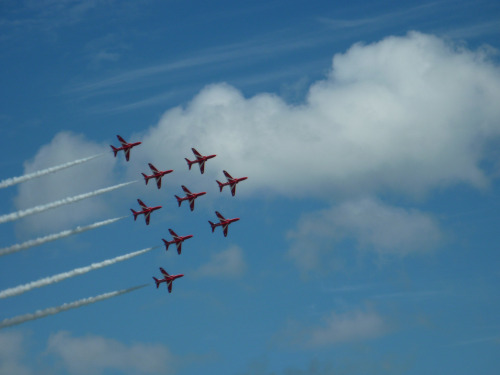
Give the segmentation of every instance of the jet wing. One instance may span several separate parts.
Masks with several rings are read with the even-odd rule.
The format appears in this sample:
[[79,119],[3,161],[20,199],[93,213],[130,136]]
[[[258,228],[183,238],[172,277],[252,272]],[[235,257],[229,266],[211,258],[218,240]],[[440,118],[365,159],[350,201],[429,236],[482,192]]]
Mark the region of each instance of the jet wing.
[[185,192],[188,194],[192,194],[191,192],[186,186],[182,185],[182,188],[184,191]]
[[157,184],[158,189],[162,188],[161,187],[161,177],[155,177]]
[[223,172],[224,174],[227,179],[228,180],[232,180],[233,178],[228,172],[224,170]]
[[170,276],[167,271],[166,271],[161,267],[159,267],[160,270],[162,274],[166,276]]
[[129,161],[130,153],[130,148],[128,148],[124,150],[126,159],[126,161]]
[[146,225],[149,225],[150,221],[150,216],[151,212],[150,211],[145,213],[145,217]]
[[177,251],[180,256],[182,249],[182,241],[178,242],[176,242]]
[[192,151],[194,155],[195,155],[197,159],[199,159],[203,157],[195,148],[192,148]]
[[123,146],[125,146],[129,144],[119,135],[117,135],[117,137],[119,141],[122,145]]
[[236,184],[231,184],[230,187],[232,196],[235,196],[236,190]]
[[157,173],[159,172],[157,168],[153,165],[150,163],[148,163],[148,164],[150,168],[153,173]]
[[205,162],[204,160],[200,162],[199,165],[201,174],[205,173],[204,172],[205,166]]
[[144,209],[148,208],[146,204],[145,204],[139,199],[137,199],[138,202],[140,206]]
[[217,211],[215,212],[217,216],[221,221],[225,220],[225,219],[222,214],[221,214]]
[[172,229],[169,229],[169,233],[175,238],[179,237],[178,236]]
[[193,198],[194,199],[189,199],[190,207],[191,211],[195,210],[194,209],[195,199]]
[[167,282],[168,290],[169,293],[171,293],[172,289],[173,282],[172,281],[168,281],[170,282]]
[[228,229],[229,225],[228,224],[224,224],[226,225],[223,225],[223,229],[224,237],[227,237]]

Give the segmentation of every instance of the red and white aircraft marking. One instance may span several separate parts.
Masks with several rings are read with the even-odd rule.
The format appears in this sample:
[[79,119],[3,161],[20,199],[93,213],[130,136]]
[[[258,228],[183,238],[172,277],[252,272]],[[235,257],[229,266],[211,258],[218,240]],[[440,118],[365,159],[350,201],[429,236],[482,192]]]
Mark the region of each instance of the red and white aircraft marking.
[[153,278],[156,284],[157,289],[161,283],[164,282],[166,283],[168,288],[168,292],[171,293],[172,289],[172,284],[175,279],[185,276],[182,274],[174,275],[170,275],[161,267],[159,268],[164,277],[163,279],[158,279],[154,277]]
[[153,174],[151,175],[146,175],[145,173],[141,173],[143,176],[145,180],[146,185],[148,184],[148,180],[152,178],[156,179],[157,186],[159,190],[161,187],[161,180],[164,175],[174,172],[171,170],[159,171],[153,164],[149,163],[148,164]]
[[175,196],[178,202],[179,208],[181,205],[182,201],[187,200],[189,200],[191,212],[192,210],[193,212],[194,208],[195,199],[201,196],[206,194],[206,192],[194,193],[191,192],[186,186],[182,185],[182,188],[187,195],[184,197],[180,197],[176,195]]
[[216,211],[216,214],[219,219],[220,223],[214,223],[210,221],[209,222],[211,226],[212,230],[212,234],[214,232],[216,227],[218,226],[222,226],[224,235],[224,237],[227,237],[228,230],[228,226],[232,223],[237,221],[241,219],[240,218],[236,218],[228,219],[224,218],[223,215]]
[[231,192],[232,196],[235,196],[236,190],[236,184],[247,179],[248,179],[248,177],[234,178],[226,171],[224,170],[223,172],[228,182],[224,183],[223,183],[217,180],[215,181],[219,184],[220,192],[222,192],[224,186],[230,185]]
[[209,159],[216,157],[216,154],[212,155],[204,156],[199,153],[195,148],[192,148],[192,152],[193,152],[196,158],[196,160],[192,161],[186,158],[184,159],[186,160],[188,164],[189,170],[191,170],[192,165],[198,163],[199,165],[201,174],[204,174],[205,162]]
[[170,234],[172,235],[173,239],[172,241],[168,241],[164,239],[162,239],[165,245],[167,251],[170,244],[175,244],[179,255],[181,254],[182,242],[188,239],[193,237],[193,235],[182,236],[178,236],[172,229],[169,229]]
[[131,148],[141,144],[142,142],[129,143],[124,140],[120,135],[117,135],[117,137],[120,142],[122,146],[118,148],[117,148],[112,145],[110,145],[114,153],[115,158],[117,155],[118,151],[123,150],[125,154],[126,161],[129,161],[130,153]]
[[137,212],[132,209],[131,210],[134,216],[134,220],[136,220],[138,215],[142,214],[146,215],[145,216],[146,225],[149,225],[151,212],[152,212],[161,208],[163,206],[149,207],[143,203],[140,199],[136,199],[141,207],[142,207],[142,211]]

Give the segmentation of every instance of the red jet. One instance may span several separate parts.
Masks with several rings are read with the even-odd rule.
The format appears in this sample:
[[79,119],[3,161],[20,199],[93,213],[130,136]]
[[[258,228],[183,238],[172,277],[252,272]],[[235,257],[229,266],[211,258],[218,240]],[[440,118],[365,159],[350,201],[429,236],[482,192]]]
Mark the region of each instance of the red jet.
[[137,200],[139,204],[142,208],[144,210],[137,212],[132,209],[131,210],[134,216],[134,220],[136,220],[138,215],[142,214],[146,215],[145,216],[146,225],[149,225],[151,212],[152,212],[161,208],[163,206],[149,207],[143,203],[140,199],[137,199]]
[[161,180],[163,176],[172,172],[173,172],[173,170],[159,171],[155,166],[150,163],[148,163],[149,166],[153,174],[148,176],[144,173],[141,173],[143,176],[145,180],[146,185],[148,184],[148,180],[155,177],[157,185],[158,189],[162,188],[161,187]]
[[164,276],[164,278],[162,279],[158,279],[154,277],[153,278],[156,284],[157,289],[162,282],[166,282],[168,288],[168,292],[171,293],[173,280],[185,276],[182,274],[174,275],[170,275],[161,267],[160,266],[160,270]]
[[181,254],[182,242],[188,239],[193,237],[193,235],[182,236],[178,236],[172,229],[169,229],[170,234],[172,235],[173,239],[172,241],[168,241],[164,239],[162,239],[165,245],[167,251],[170,244],[176,244],[178,254],[180,255]]
[[211,226],[212,230],[212,234],[214,232],[216,227],[218,226],[222,226],[224,235],[224,237],[227,237],[228,227],[231,223],[238,221],[240,218],[225,219],[222,214],[221,214],[217,211],[215,212],[220,222],[216,224],[210,221],[209,222]]
[[188,164],[189,170],[191,170],[192,165],[198,163],[200,168],[201,174],[205,173],[204,172],[205,162],[209,159],[216,157],[216,155],[203,156],[194,148],[192,148],[192,152],[193,152],[197,160],[191,161],[185,157],[185,161],[186,160]]
[[230,185],[231,192],[232,196],[235,196],[236,190],[236,184],[247,179],[249,177],[234,178],[226,171],[224,170],[223,172],[228,182],[224,183],[223,183],[217,180],[215,181],[219,184],[220,192],[222,192],[224,186]]
[[117,148],[112,145],[110,145],[114,153],[115,158],[117,155],[118,151],[123,150],[125,154],[126,160],[127,161],[129,161],[130,153],[131,148],[141,144],[143,142],[128,143],[119,135],[117,135],[117,137],[120,142],[122,146],[122,147]]
[[181,205],[182,201],[187,200],[189,200],[191,212],[192,210],[193,212],[194,208],[195,199],[201,196],[206,194],[206,192],[194,193],[191,192],[188,188],[183,185],[182,184],[182,188],[187,195],[184,197],[180,197],[176,195],[175,196],[178,202],[179,208]]

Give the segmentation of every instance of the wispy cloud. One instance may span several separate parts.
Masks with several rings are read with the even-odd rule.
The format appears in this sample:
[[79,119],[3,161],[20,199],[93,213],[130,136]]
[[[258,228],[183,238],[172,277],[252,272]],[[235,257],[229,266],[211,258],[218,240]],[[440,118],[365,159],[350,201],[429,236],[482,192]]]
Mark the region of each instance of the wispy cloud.
[[72,336],[69,332],[59,332],[50,336],[47,348],[47,354],[53,355],[61,360],[61,364],[70,374],[98,374],[116,371],[125,374],[173,374],[178,364],[178,360],[166,346],[159,344],[151,344],[136,342],[128,345],[113,339],[95,335],[88,335],[81,337]]
[[444,236],[438,223],[428,214],[414,210],[390,206],[376,199],[365,198],[352,201],[347,201],[338,206],[304,215],[300,219],[296,229],[289,231],[288,236],[291,245],[288,254],[295,262],[299,268],[306,271],[325,266],[325,261],[333,256],[335,245],[345,239],[354,240],[358,249],[373,251],[382,256],[405,256],[429,251],[437,247]]
[[246,266],[242,249],[237,246],[232,246],[227,249],[212,255],[209,261],[193,272],[193,275],[197,277],[233,278],[237,278],[242,276],[246,269]]
[[324,316],[320,324],[312,326],[306,326],[297,322],[289,321],[287,327],[278,336],[290,345],[305,349],[317,349],[343,343],[362,341],[374,339],[388,333],[388,325],[379,314],[373,311],[364,311],[358,309],[342,313],[338,313],[334,311]]
[[332,41],[332,36],[324,33],[311,32],[305,35],[301,35],[301,39],[291,38],[285,31],[279,31],[274,33],[260,36],[256,38],[242,42],[213,47],[198,51],[192,55],[168,62],[129,70],[123,73],[107,78],[88,83],[84,83],[68,88],[67,94],[79,94],[83,96],[98,95],[121,90],[137,90],[137,82],[140,81],[140,86],[155,84],[154,81],[147,79],[170,72],[191,72],[195,68],[213,69],[215,67],[220,68],[226,64],[232,65],[236,64],[251,64],[255,62],[264,60],[290,52],[314,47]]

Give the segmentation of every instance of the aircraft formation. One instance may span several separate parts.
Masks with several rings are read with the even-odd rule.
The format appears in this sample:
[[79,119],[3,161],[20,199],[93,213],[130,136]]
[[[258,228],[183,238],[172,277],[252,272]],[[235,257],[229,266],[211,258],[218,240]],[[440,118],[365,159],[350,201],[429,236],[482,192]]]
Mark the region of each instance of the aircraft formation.
[[[194,211],[196,199],[208,193],[205,192],[192,192],[184,185],[180,185],[186,195],[182,197],[175,195],[179,208],[183,201],[188,201],[190,210]],[[229,225],[232,223],[240,220],[240,218],[233,218],[227,219],[218,211],[214,211],[219,221],[215,223],[209,220],[209,223],[213,234],[218,226],[222,226],[223,236],[227,238]],[[147,186],[149,180],[154,178],[156,180],[157,188],[161,189],[162,177],[173,172],[173,170],[159,170],[151,163],[147,163],[152,173],[151,176],[141,172]],[[159,268],[163,278],[153,277],[157,289],[164,281],[170,294],[172,290],[173,281],[184,276],[183,274],[171,275],[164,268],[160,267]],[[191,148],[196,160],[191,160],[185,158],[189,171],[194,164],[198,164],[200,169],[201,174],[204,174],[206,161],[217,156],[215,154],[204,156],[194,148]],[[186,240],[193,237],[192,234],[181,236],[177,235],[174,230],[169,228],[169,232],[173,239],[169,241],[162,238],[165,246],[165,250],[168,251],[169,245],[175,244],[179,255],[182,253],[182,243]],[[139,215],[144,215],[146,224],[149,225],[151,213],[163,207],[161,206],[148,206],[138,198],[137,200],[142,210],[140,211],[131,210],[135,221]],[[233,178],[225,169],[223,172],[227,180],[225,183],[216,180],[221,193],[224,186],[229,186],[231,191],[231,195],[235,197],[236,191],[236,185],[240,182],[245,180],[249,177]],[[111,146],[116,158],[118,151],[124,151],[126,161],[129,161],[131,148],[141,144],[141,142],[129,143],[124,140],[120,135],[116,135],[122,146],[118,148]]]

